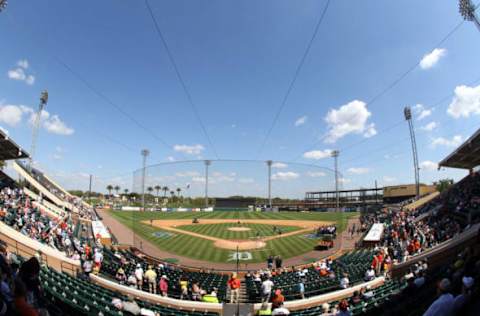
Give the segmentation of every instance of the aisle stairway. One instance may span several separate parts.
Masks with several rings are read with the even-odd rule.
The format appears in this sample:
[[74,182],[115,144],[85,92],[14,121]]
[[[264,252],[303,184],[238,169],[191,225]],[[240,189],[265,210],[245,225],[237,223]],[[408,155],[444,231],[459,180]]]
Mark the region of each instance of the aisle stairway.
[[[242,280],[239,292],[239,303],[247,303],[249,302],[247,292],[245,280]],[[231,292],[229,287],[227,287],[226,296],[226,302],[230,302],[230,294]]]

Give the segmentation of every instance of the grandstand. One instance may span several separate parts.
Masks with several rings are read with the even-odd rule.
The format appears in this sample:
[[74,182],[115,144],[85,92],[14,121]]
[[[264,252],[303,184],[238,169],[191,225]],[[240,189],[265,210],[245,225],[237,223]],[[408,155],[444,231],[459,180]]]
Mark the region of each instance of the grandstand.
[[[414,202],[414,206],[390,206],[362,214],[361,221],[365,234],[379,225],[385,228],[374,245],[358,243],[355,250],[340,249],[311,263],[289,267],[272,265],[270,269],[214,271],[214,263],[209,268],[185,266],[180,262],[172,263],[149,255],[127,245],[112,244],[95,233],[92,227],[92,219],[101,222],[92,207],[71,195],[38,169],[29,170],[20,162],[15,163],[16,169],[28,183],[22,187],[2,173],[0,237],[4,246],[21,261],[33,256],[41,263],[39,280],[44,292],[37,306],[48,309],[52,315],[63,315],[67,310],[70,315],[125,315],[128,308],[138,309],[145,313],[176,316],[189,315],[201,316],[226,315],[231,311],[229,279],[234,271],[240,274],[242,294],[237,306],[255,313],[263,308],[265,282],[273,281],[269,296],[272,306],[281,301],[291,314],[305,316],[335,313],[346,305],[351,315],[383,314],[388,315],[421,314],[435,298],[432,290],[437,279],[455,271],[465,277],[479,278],[478,270],[471,269],[479,262],[478,240],[480,204],[480,175],[472,170],[477,166],[477,155],[470,155],[467,149],[477,152],[480,135],[476,134],[439,165],[470,169],[470,174],[446,191]],[[14,142],[6,140],[0,144],[9,151],[4,151],[3,159],[17,159],[20,151],[28,157]],[[419,297],[411,297],[413,281],[422,283]],[[168,280],[168,287],[161,296],[160,279]],[[148,278],[153,272],[156,290],[152,293]],[[461,270],[458,262],[462,260]]]

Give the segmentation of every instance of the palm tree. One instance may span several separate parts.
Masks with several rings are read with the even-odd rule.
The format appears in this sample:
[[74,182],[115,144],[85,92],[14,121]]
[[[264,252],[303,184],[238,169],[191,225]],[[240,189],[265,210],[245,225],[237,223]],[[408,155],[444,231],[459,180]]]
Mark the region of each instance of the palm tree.
[[156,195],[158,199],[159,193],[159,191],[163,188],[161,186],[157,185],[153,188],[156,190]]
[[180,197],[181,188],[178,188],[176,189],[178,197]]
[[170,194],[173,199],[175,196],[175,192],[173,190],[169,192],[171,193]]
[[110,197],[111,195],[111,193],[113,189],[114,189],[112,185],[108,184],[110,185],[107,185],[106,189],[108,190],[109,194]]
[[129,191],[128,189],[124,189],[124,194],[127,195]]
[[151,195],[154,189],[152,188],[154,187],[147,187],[147,190],[150,195]]
[[170,189],[166,186],[163,186],[162,190],[164,191],[164,198],[165,198],[167,193],[169,190]]
[[120,186],[116,185],[114,188],[115,192],[116,190],[117,196],[120,189]]

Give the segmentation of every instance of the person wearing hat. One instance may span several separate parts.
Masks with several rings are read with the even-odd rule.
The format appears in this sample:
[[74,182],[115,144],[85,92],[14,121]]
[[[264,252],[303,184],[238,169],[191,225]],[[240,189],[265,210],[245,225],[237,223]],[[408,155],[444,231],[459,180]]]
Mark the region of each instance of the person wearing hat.
[[330,305],[329,303],[325,303],[321,305],[322,309],[322,314],[320,315],[330,315]]
[[149,291],[151,293],[156,294],[157,275],[152,265],[149,265],[148,269],[145,273],[145,275],[144,275],[148,283]]
[[162,296],[167,297],[168,295],[168,279],[166,275],[162,275],[160,280],[159,283],[160,292]]
[[142,267],[140,263],[139,262],[136,266],[135,272],[135,276],[137,280],[137,285],[138,289],[142,290],[143,288],[143,280],[144,272]]
[[237,303],[239,299],[239,292],[241,284],[241,281],[237,278],[237,274],[235,273],[233,273],[231,277],[228,281],[228,285],[230,290],[230,303]]
[[437,288],[437,292],[439,296],[430,306],[423,316],[448,316],[453,315],[454,302],[454,298],[450,291],[451,284],[449,279],[445,278],[438,283]]

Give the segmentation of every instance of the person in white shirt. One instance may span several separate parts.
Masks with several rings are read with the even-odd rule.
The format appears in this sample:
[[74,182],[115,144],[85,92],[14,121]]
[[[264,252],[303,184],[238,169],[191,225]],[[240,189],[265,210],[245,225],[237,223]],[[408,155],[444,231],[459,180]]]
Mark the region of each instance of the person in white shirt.
[[262,294],[262,304],[263,302],[267,302],[270,300],[271,292],[274,284],[269,278],[264,281],[263,281],[261,286]]
[[290,311],[286,308],[285,308],[282,303],[282,305],[281,305],[273,310],[272,312],[272,316],[279,316],[290,315]]
[[365,275],[364,280],[365,281],[367,282],[372,280],[375,279],[375,272],[373,268],[371,267],[366,271]]
[[422,316],[449,316],[453,315],[454,302],[454,298],[450,291],[450,280],[445,278],[440,281],[438,285],[437,290],[439,297],[431,305],[428,309]]
[[343,289],[345,289],[349,287],[349,281],[348,274],[345,273],[341,279],[340,280],[340,287]]
[[142,290],[143,286],[143,278],[144,274],[143,269],[141,265],[142,264],[137,264],[135,271],[135,276],[137,280],[137,285],[138,289]]

